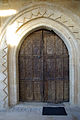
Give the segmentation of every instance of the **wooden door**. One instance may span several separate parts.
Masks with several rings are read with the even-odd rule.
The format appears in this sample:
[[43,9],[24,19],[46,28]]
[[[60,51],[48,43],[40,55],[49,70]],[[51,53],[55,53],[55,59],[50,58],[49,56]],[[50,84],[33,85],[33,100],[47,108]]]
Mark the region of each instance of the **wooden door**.
[[31,34],[26,38],[25,39],[21,46],[19,54],[19,92],[19,97],[20,101],[31,101],[48,102],[52,102],[56,103],[66,101],[70,100],[69,99],[69,60],[68,51],[63,41],[53,32],[51,32],[47,30],[39,30],[35,32],[34,32]]
[[43,69],[44,73],[44,101],[49,102],[60,103],[58,102],[68,101],[69,99],[69,60],[68,51],[63,41],[53,32],[47,31],[43,31],[44,47],[44,71]]
[[33,33],[25,39],[21,46],[19,54],[19,79],[20,83],[19,88],[19,93],[20,93],[19,95],[20,101],[42,101],[43,99],[43,54],[41,50],[42,40],[42,31],[38,31]]

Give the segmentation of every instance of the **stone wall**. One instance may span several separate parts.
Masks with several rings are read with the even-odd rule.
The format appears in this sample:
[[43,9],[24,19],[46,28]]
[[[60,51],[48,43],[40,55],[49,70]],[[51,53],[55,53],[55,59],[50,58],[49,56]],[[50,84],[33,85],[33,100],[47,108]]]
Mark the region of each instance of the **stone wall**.
[[[80,70],[80,64],[79,59],[80,61],[80,55],[79,51],[80,47],[80,21],[79,14],[80,9],[79,6],[80,2],[78,1],[73,1],[75,0],[70,1],[64,0],[61,2],[58,0],[49,1],[49,0],[47,2],[37,1],[39,2],[32,1],[20,0],[16,0],[14,3],[14,0],[4,0],[4,4],[8,7],[8,5],[11,7],[15,8],[19,11],[18,12],[16,15],[7,17],[1,17],[0,20],[1,24],[0,32],[1,30],[0,39],[0,86],[0,106],[1,108],[6,107],[8,107],[8,105],[14,105],[18,103],[18,96],[19,92],[18,87],[19,80],[18,79],[18,72],[16,63],[17,63],[16,55],[18,54],[18,50],[24,36],[28,34],[36,29],[38,29],[38,27],[43,27],[45,28],[54,30],[63,40],[65,43],[69,51],[70,59],[70,104],[75,105],[80,105],[80,78],[79,74]],[[6,38],[9,37],[9,34],[14,36],[12,37],[14,38]],[[3,0],[2,2],[1,4],[3,4]],[[70,9],[70,10],[68,9],[69,7]],[[75,6],[75,10],[74,8]]]

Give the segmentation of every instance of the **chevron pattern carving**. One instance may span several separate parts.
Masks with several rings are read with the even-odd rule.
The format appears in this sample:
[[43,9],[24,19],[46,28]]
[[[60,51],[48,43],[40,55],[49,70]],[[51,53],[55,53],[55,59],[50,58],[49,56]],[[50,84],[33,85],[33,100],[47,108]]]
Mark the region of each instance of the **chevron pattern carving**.
[[3,60],[3,64],[2,65],[4,69],[2,72],[4,76],[4,81],[3,79],[4,86],[3,90],[5,94],[3,99],[4,103],[4,107],[6,107],[8,104],[8,82],[7,69],[7,50],[8,50],[6,41],[5,40],[3,51],[3,57],[2,55]]

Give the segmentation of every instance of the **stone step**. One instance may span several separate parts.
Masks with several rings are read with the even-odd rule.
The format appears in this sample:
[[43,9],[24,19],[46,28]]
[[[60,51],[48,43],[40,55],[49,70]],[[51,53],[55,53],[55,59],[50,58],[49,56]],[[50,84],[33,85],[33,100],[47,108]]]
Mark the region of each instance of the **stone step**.
[[[22,116],[27,116],[27,119],[24,120],[38,120],[38,119],[41,120],[76,120],[74,119],[73,118],[71,114],[71,112],[68,106],[67,108],[66,106],[62,105],[52,105],[52,107],[56,107],[54,106],[59,107],[61,107],[59,106],[63,107],[64,106],[65,108],[67,115],[66,116],[62,115],[42,115],[42,112],[43,106],[47,106],[51,107],[51,105],[49,104],[19,104],[15,106],[8,109],[3,109],[5,110],[0,111],[0,114],[5,112],[6,114],[4,115],[11,116],[15,116],[16,114],[16,118],[18,115],[21,119]],[[35,119],[36,117],[37,119]]]

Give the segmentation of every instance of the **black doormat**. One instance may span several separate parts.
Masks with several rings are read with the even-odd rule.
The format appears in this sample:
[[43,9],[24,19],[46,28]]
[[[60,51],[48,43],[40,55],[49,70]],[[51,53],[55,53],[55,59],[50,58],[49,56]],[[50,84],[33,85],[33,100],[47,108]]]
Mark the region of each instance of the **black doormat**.
[[67,115],[67,114],[64,107],[43,107],[42,115]]

